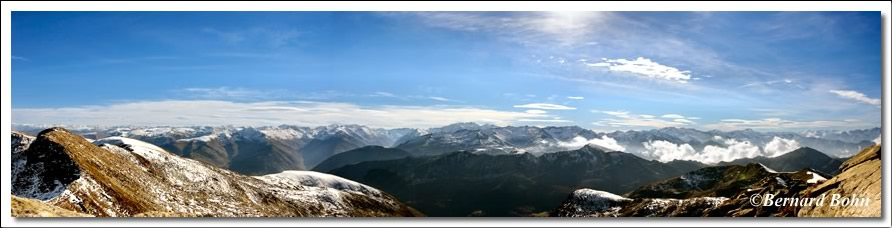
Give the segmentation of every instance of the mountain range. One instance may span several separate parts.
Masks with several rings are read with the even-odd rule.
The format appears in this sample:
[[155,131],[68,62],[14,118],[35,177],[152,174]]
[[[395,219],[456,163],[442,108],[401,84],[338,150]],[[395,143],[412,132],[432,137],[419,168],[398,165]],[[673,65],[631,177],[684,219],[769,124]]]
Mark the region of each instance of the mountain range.
[[463,152],[448,153],[436,156],[408,157],[394,160],[370,161],[341,167],[330,171],[329,173],[366,184],[390,193],[409,205],[431,216],[528,216],[553,209],[569,192],[582,187],[597,187],[619,192],[629,191],[640,185],[675,176],[703,167],[701,163],[689,161],[676,161],[667,163],[645,160],[629,153],[615,152],[593,145],[589,145],[577,150],[549,153],[536,156],[530,153],[497,155]]
[[[833,159],[849,157],[858,151],[874,144],[880,133],[880,128],[845,131],[762,132],[750,130],[728,131],[704,131],[686,128],[666,128],[637,131],[596,132],[576,126],[550,127],[481,125],[473,123],[458,123],[437,128],[421,129],[402,128],[398,129],[372,128],[360,125],[334,125],[315,127],[303,127],[287,125],[259,127],[206,126],[184,127],[77,127],[70,130],[92,140],[112,136],[128,137],[151,143],[175,154],[248,175],[256,175],[276,173],[286,170],[310,170],[334,155],[366,146],[378,146],[403,150],[414,156],[432,156],[459,151],[497,155],[502,154],[525,153],[539,154],[578,149],[587,144],[595,144],[613,151],[624,151],[646,159],[667,162],[673,160],[693,160],[709,164],[727,163],[759,156],[768,157],[778,156],[801,147],[808,147],[820,151]],[[48,126],[15,124],[12,129],[33,135]],[[703,159],[701,155],[709,151],[724,157]]]
[[[794,210],[763,210],[744,206],[746,193],[752,190],[789,194],[843,191],[839,188],[875,187],[877,174],[860,163],[874,164],[880,152],[863,152],[848,159],[834,158],[810,147],[801,147],[777,156],[760,156],[710,164],[686,160],[658,161],[599,145],[610,140],[586,141],[580,149],[543,152],[516,148],[537,148],[550,140],[560,148],[567,138],[588,137],[597,139],[597,133],[576,127],[503,127],[463,124],[444,128],[420,130],[400,129],[381,139],[391,140],[394,147],[367,145],[328,156],[311,171],[290,170],[246,176],[182,154],[175,154],[151,143],[123,136],[141,136],[161,142],[185,135],[197,135],[195,129],[217,132],[217,138],[226,138],[243,150],[262,151],[270,149],[249,149],[244,142],[292,137],[299,138],[296,131],[283,131],[286,126],[259,128],[196,128],[120,129],[102,134],[74,133],[62,128],[51,128],[38,132],[36,138],[21,132],[12,132],[12,175],[15,214],[26,216],[52,215],[69,216],[420,216],[424,214],[438,216],[797,216]],[[468,134],[477,136],[477,146],[502,145],[519,146],[509,152],[484,151],[474,147],[450,152],[422,153],[404,149],[420,138],[463,136]],[[358,138],[366,140],[384,135],[384,130],[371,134],[354,131],[362,126],[328,126],[329,133],[317,130],[307,143]],[[656,139],[696,140],[710,137],[692,129],[657,129],[654,134],[636,132],[627,135]],[[210,142],[215,138],[201,136],[177,141]],[[832,176],[859,176],[858,180],[840,179]],[[688,132],[682,137],[671,136],[674,131]],[[834,185],[818,185],[827,182],[842,183]],[[878,145],[861,151],[878,150]],[[834,213],[815,209],[816,213]]]
[[[541,154],[526,153],[493,155],[465,151],[418,157],[408,156],[399,149],[367,148],[376,153],[386,153],[393,156],[385,159],[370,160],[370,156],[361,153],[345,152],[323,163],[344,164],[339,168],[326,167],[327,172],[364,183],[391,193],[408,204],[433,216],[460,216],[473,215],[496,216],[527,216],[547,211],[568,194],[579,188],[594,188],[613,194],[621,194],[695,170],[719,176],[724,173],[745,173],[746,175],[728,177],[734,180],[752,180],[732,182],[721,185],[726,187],[711,190],[730,194],[738,192],[740,187],[748,185],[764,176],[762,170],[787,172],[807,169],[814,173],[829,177],[835,173],[841,162],[811,148],[803,147],[781,156],[744,159],[714,166],[694,161],[677,160],[666,162],[647,160],[630,153],[618,152],[589,143],[581,149]],[[653,195],[645,190],[629,193],[635,197]],[[693,173],[683,177],[688,181],[698,179],[703,174]],[[679,194],[695,194],[695,189],[678,190]],[[712,197],[711,191],[697,196]],[[365,161],[351,164],[342,161],[359,161]],[[660,197],[670,197],[667,193]],[[694,195],[684,195],[688,198]]]

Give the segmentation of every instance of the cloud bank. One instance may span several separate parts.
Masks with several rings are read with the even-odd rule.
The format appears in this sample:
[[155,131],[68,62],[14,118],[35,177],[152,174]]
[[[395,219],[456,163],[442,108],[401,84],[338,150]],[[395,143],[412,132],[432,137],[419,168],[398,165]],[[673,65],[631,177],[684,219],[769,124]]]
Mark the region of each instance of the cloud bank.
[[290,124],[312,126],[335,124],[361,124],[373,127],[389,128],[410,127],[428,128],[442,126],[458,122],[474,122],[501,125],[509,125],[525,119],[552,119],[556,118],[542,113],[503,111],[474,107],[442,106],[364,106],[348,103],[296,101],[238,102],[211,100],[168,100],[166,101],[147,101],[94,106],[85,106],[58,108],[17,108],[12,110],[12,119],[14,123],[35,124],[92,125],[97,126],[132,125],[190,126],[199,125],[237,125],[252,126]]
[[756,156],[775,157],[784,154],[799,148],[800,144],[795,140],[776,137],[764,146],[764,150],[758,146],[748,141],[741,141],[734,139],[726,139],[716,136],[715,140],[719,141],[725,145],[723,146],[706,145],[702,151],[698,152],[689,144],[675,144],[671,142],[660,140],[651,141],[642,143],[644,150],[640,153],[643,157],[663,162],[667,162],[675,160],[691,160],[711,164],[722,162],[729,162],[737,159],[758,157]]

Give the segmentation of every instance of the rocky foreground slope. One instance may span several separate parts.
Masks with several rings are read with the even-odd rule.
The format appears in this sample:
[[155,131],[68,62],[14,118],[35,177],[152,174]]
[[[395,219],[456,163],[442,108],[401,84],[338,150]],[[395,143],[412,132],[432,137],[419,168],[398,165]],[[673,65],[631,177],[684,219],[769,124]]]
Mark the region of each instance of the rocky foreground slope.
[[841,173],[831,179],[805,191],[801,195],[819,195],[824,194],[829,195],[838,194],[843,196],[852,195],[862,196],[868,199],[870,203],[866,205],[855,207],[851,206],[837,208],[808,206],[800,208],[797,215],[803,217],[882,217],[882,174],[881,149],[880,145],[867,148],[841,165],[840,168]]
[[[256,177],[244,176],[172,154],[153,145],[129,138],[111,137],[90,142],[79,136],[61,128],[52,128],[43,131],[22,151],[13,151],[12,160],[13,167],[12,178],[13,202],[13,214],[25,216],[75,216],[80,215],[122,217],[131,216],[199,216],[235,217],[276,216],[422,216],[419,212],[401,203],[385,192],[351,181],[331,175],[306,171],[292,171]],[[69,212],[60,212],[56,209],[63,209]]]
[[[827,175],[813,169],[804,169],[797,172],[777,172],[755,162],[745,166],[730,166],[708,167],[688,173],[676,178],[645,185],[622,196],[603,191],[588,189],[580,189],[571,193],[563,203],[551,213],[552,216],[567,217],[672,217],[676,216],[691,217],[766,217],[770,216],[829,217],[881,217],[881,150],[880,144],[867,148],[839,166],[839,174],[829,179]],[[791,204],[780,206],[765,206],[763,198],[771,194],[776,198],[795,198],[800,199],[828,197],[824,204]],[[858,206],[829,206],[834,193],[846,197],[856,196],[867,199],[871,203]],[[760,196],[753,200],[754,195]]]

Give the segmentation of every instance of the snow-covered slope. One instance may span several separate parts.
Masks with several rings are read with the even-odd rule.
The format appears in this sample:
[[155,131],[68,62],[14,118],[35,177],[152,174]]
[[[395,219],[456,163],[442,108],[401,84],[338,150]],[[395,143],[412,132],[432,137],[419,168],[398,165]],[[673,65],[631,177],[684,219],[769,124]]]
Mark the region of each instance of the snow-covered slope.
[[421,214],[386,194],[373,188],[330,175],[311,172],[287,172],[259,177],[244,176],[172,154],[157,146],[137,140],[123,137],[110,137],[90,142],[61,128],[53,128],[40,133],[29,149],[19,154],[28,156],[22,170],[14,180],[14,194],[21,197],[36,198],[43,200],[49,204],[77,212],[97,216],[132,216],[138,214],[171,214],[188,216],[416,216]]

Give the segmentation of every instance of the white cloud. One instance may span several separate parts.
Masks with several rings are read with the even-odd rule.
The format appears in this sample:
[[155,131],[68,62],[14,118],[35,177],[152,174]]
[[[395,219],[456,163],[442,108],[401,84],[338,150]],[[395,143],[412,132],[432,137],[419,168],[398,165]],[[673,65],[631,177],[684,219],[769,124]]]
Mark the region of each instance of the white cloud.
[[577,109],[574,107],[570,107],[562,105],[543,103],[532,103],[530,104],[519,105],[515,105],[512,107],[519,108],[537,109],[554,110],[573,110]]
[[525,111],[526,113],[535,114],[546,114],[547,112],[548,111],[533,109]]
[[691,71],[685,71],[672,67],[660,64],[649,59],[641,57],[639,57],[633,60],[619,59],[603,59],[604,62],[596,63],[588,63],[585,65],[596,67],[607,67],[610,71],[617,72],[624,72],[631,73],[651,78],[667,80],[683,83],[687,83],[691,78]]
[[578,100],[582,100],[585,98],[581,96],[569,96],[566,98],[571,99]]
[[698,117],[685,117],[688,119],[693,120],[698,120],[702,118]]
[[681,119],[685,118],[684,116],[676,114],[667,114],[660,116],[663,118],[677,119]]
[[13,55],[12,57],[11,55],[11,59],[13,60],[28,61],[29,61],[29,59],[24,57],[18,56]]
[[713,164],[724,161],[731,161],[742,158],[750,158],[763,155],[759,147],[747,141],[738,141],[734,139],[729,139],[722,141],[727,147],[722,147],[709,145],[705,147],[699,154],[693,147],[688,144],[676,144],[666,141],[659,140],[646,142],[642,143],[645,150],[640,153],[645,158],[666,162],[674,160],[693,160],[709,164]]
[[639,117],[649,119],[655,118],[655,116],[651,115],[639,115]]
[[581,136],[574,137],[571,141],[567,142],[560,142],[557,144],[561,147],[572,149],[577,149],[582,147],[586,145],[592,144],[606,148],[615,151],[625,151],[625,147],[621,145],[614,139],[605,135],[600,138],[587,139]]
[[744,119],[722,119],[719,123],[709,124],[703,126],[708,129],[727,130],[757,129],[766,130],[814,129],[840,127],[844,127],[848,128],[862,126],[874,126],[861,121],[832,121],[828,120],[810,121],[796,121],[777,118],[767,118],[763,119],[754,119],[750,120]]
[[829,92],[833,93],[839,96],[847,99],[851,99],[868,104],[874,105],[878,107],[881,106],[881,101],[880,99],[870,98],[868,97],[864,94],[856,91],[844,90],[830,90]]
[[873,141],[874,143],[878,145],[882,143],[882,135],[880,135],[874,140]]
[[728,147],[720,147],[711,145],[707,145],[699,155],[693,156],[699,161],[710,164],[725,161],[732,161],[741,158],[752,158],[763,154],[759,147],[748,141],[738,141],[734,139],[728,139],[724,142]]
[[546,115],[522,112],[502,111],[472,107],[428,106],[363,106],[347,103],[295,101],[241,102],[210,100],[168,100],[133,102],[109,105],[54,108],[18,108],[12,110],[12,119],[17,123],[40,124],[93,125],[101,126],[124,125],[166,125],[170,126],[195,125],[268,125],[291,124],[309,126],[336,124],[361,124],[373,127],[393,128],[402,127],[415,127],[422,128],[442,126],[458,122],[473,122],[506,125],[514,124],[523,119],[550,118]]
[[667,141],[658,140],[656,141],[644,142],[643,145],[645,150],[641,154],[646,158],[647,158],[663,162],[668,162],[674,160],[697,160],[688,158],[691,156],[697,153],[696,152],[693,147],[688,144],[677,145]]
[[798,141],[791,139],[786,139],[775,136],[770,142],[766,144],[764,148],[765,156],[770,157],[774,157],[779,156],[797,149],[801,147]]
[[[630,118],[628,112],[620,111],[599,111],[602,113],[607,114],[613,116],[625,118]],[[592,111],[595,112],[599,112],[597,111]]]

